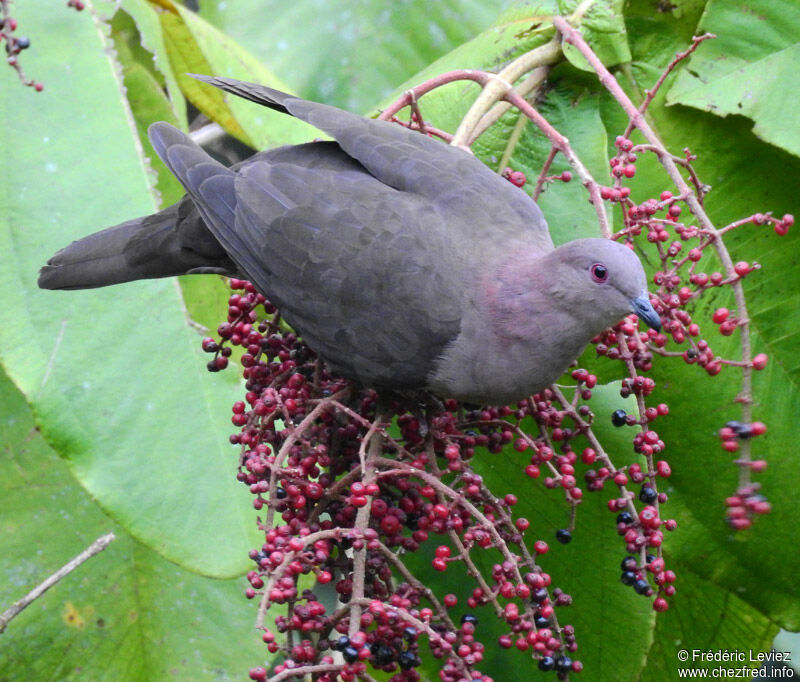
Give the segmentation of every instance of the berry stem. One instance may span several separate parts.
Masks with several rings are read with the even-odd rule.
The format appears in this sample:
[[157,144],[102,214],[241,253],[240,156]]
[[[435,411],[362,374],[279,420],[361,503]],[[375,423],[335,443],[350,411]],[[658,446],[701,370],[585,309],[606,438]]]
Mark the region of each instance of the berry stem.
[[[644,115],[634,105],[614,77],[596,56],[582,37],[564,18],[556,16],[552,21],[568,43],[573,44],[583,55],[598,75],[599,80],[609,91],[627,114],[631,125],[638,129],[657,152],[659,160],[679,192],[686,197],[685,201],[691,212],[695,216],[704,232],[708,234],[731,282],[739,318],[749,320],[743,288],[735,271],[733,262],[720,234],[714,226],[704,209],[701,199],[689,187],[677,167],[675,162],[649,124]],[[742,369],[742,388],[738,398],[742,405],[742,422],[749,423],[752,418],[752,392],[751,345],[749,325],[744,323],[740,328],[741,360],[747,364]],[[740,471],[740,484],[744,487],[749,481],[749,468],[743,466]],[[748,440],[742,444],[742,459],[750,461],[750,445]]]

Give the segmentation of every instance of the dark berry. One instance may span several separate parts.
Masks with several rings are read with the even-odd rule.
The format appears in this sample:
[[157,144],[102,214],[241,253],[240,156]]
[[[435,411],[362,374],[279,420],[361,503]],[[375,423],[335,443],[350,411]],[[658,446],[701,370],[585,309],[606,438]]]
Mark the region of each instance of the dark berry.
[[549,596],[546,588],[542,587],[534,592],[531,597],[532,601],[538,604],[544,602]]
[[626,585],[632,585],[637,581],[635,573],[630,571],[626,571],[621,574],[621,582]]
[[358,659],[359,650],[355,646],[347,645],[342,651],[342,655],[347,663],[355,663]]
[[399,654],[398,660],[398,664],[403,670],[407,670],[419,664],[419,659],[413,652],[409,651],[404,651]]
[[564,544],[568,544],[572,540],[572,536],[570,531],[566,529],[560,529],[556,531],[556,538],[560,543]]
[[621,569],[624,571],[635,571],[638,566],[638,562],[636,558],[632,556],[626,556],[621,563]]
[[383,666],[387,665],[395,660],[395,653],[390,647],[383,644],[379,645],[373,645],[371,648],[375,663],[379,666]]
[[570,672],[572,668],[572,659],[567,656],[560,656],[556,661],[556,670],[563,673]]
[[552,671],[555,667],[556,664],[554,658],[550,656],[545,656],[538,661],[538,666],[541,671]]
[[613,425],[617,427],[625,426],[627,419],[627,413],[621,409],[616,409],[612,414],[611,420]]
[[633,585],[634,590],[639,594],[646,596],[651,596],[653,591],[652,588],[647,581],[643,579],[639,579],[634,582]]
[[634,520],[633,516],[629,511],[624,511],[617,515],[616,521],[618,524],[631,525]]
[[648,504],[653,504],[656,500],[658,496],[656,491],[652,487],[648,486],[643,486],[639,494],[639,498],[643,503]]
[[463,615],[461,619],[461,623],[470,623],[477,627],[478,622],[478,618],[473,614],[469,613],[464,615]]

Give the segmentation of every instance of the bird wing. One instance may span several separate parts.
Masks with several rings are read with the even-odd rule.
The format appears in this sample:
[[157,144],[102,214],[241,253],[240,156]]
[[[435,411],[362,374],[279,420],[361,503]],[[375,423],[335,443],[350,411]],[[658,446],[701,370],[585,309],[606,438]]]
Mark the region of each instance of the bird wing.
[[470,154],[394,123],[367,118],[327,105],[305,100],[261,85],[226,78],[195,75],[197,79],[241,97],[275,110],[290,114],[329,134],[349,156],[361,163],[372,175],[383,183],[400,190],[414,193],[446,206],[449,212],[465,219],[460,232],[466,240],[480,240],[480,231],[488,228],[488,223],[480,223],[474,218],[484,215],[489,207],[493,235],[522,240],[544,252],[552,250],[553,244],[544,218],[538,206],[526,193],[492,171]]
[[155,149],[186,189],[207,225],[246,276],[279,307],[287,320],[334,369],[369,385],[415,388],[422,387],[443,349],[459,332],[464,301],[463,274],[467,262],[462,249],[450,243],[449,216],[426,198],[386,186],[333,143],[319,142],[260,153],[233,171],[212,160],[182,132],[162,122],[151,126],[150,135]]

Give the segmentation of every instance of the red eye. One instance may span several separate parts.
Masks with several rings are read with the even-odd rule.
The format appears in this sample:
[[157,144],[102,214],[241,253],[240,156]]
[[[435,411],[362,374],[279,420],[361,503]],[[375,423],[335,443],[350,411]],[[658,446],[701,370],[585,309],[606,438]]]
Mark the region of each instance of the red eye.
[[591,266],[590,271],[593,280],[598,283],[604,283],[608,278],[608,270],[603,264],[597,263]]

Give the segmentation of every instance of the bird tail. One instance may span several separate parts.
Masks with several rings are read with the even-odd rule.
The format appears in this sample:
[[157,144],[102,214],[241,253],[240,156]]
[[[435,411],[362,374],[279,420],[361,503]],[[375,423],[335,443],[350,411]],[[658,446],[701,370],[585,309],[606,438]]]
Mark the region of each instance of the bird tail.
[[[40,271],[38,285],[44,289],[83,289],[100,287],[142,279],[166,277],[183,274],[210,273],[228,274],[234,269],[227,256],[202,223],[195,210],[187,210],[178,203],[152,215],[131,220],[90,235],[74,242],[56,253]],[[192,247],[192,241],[202,244],[211,240],[202,254]],[[200,239],[192,240],[195,235]]]

